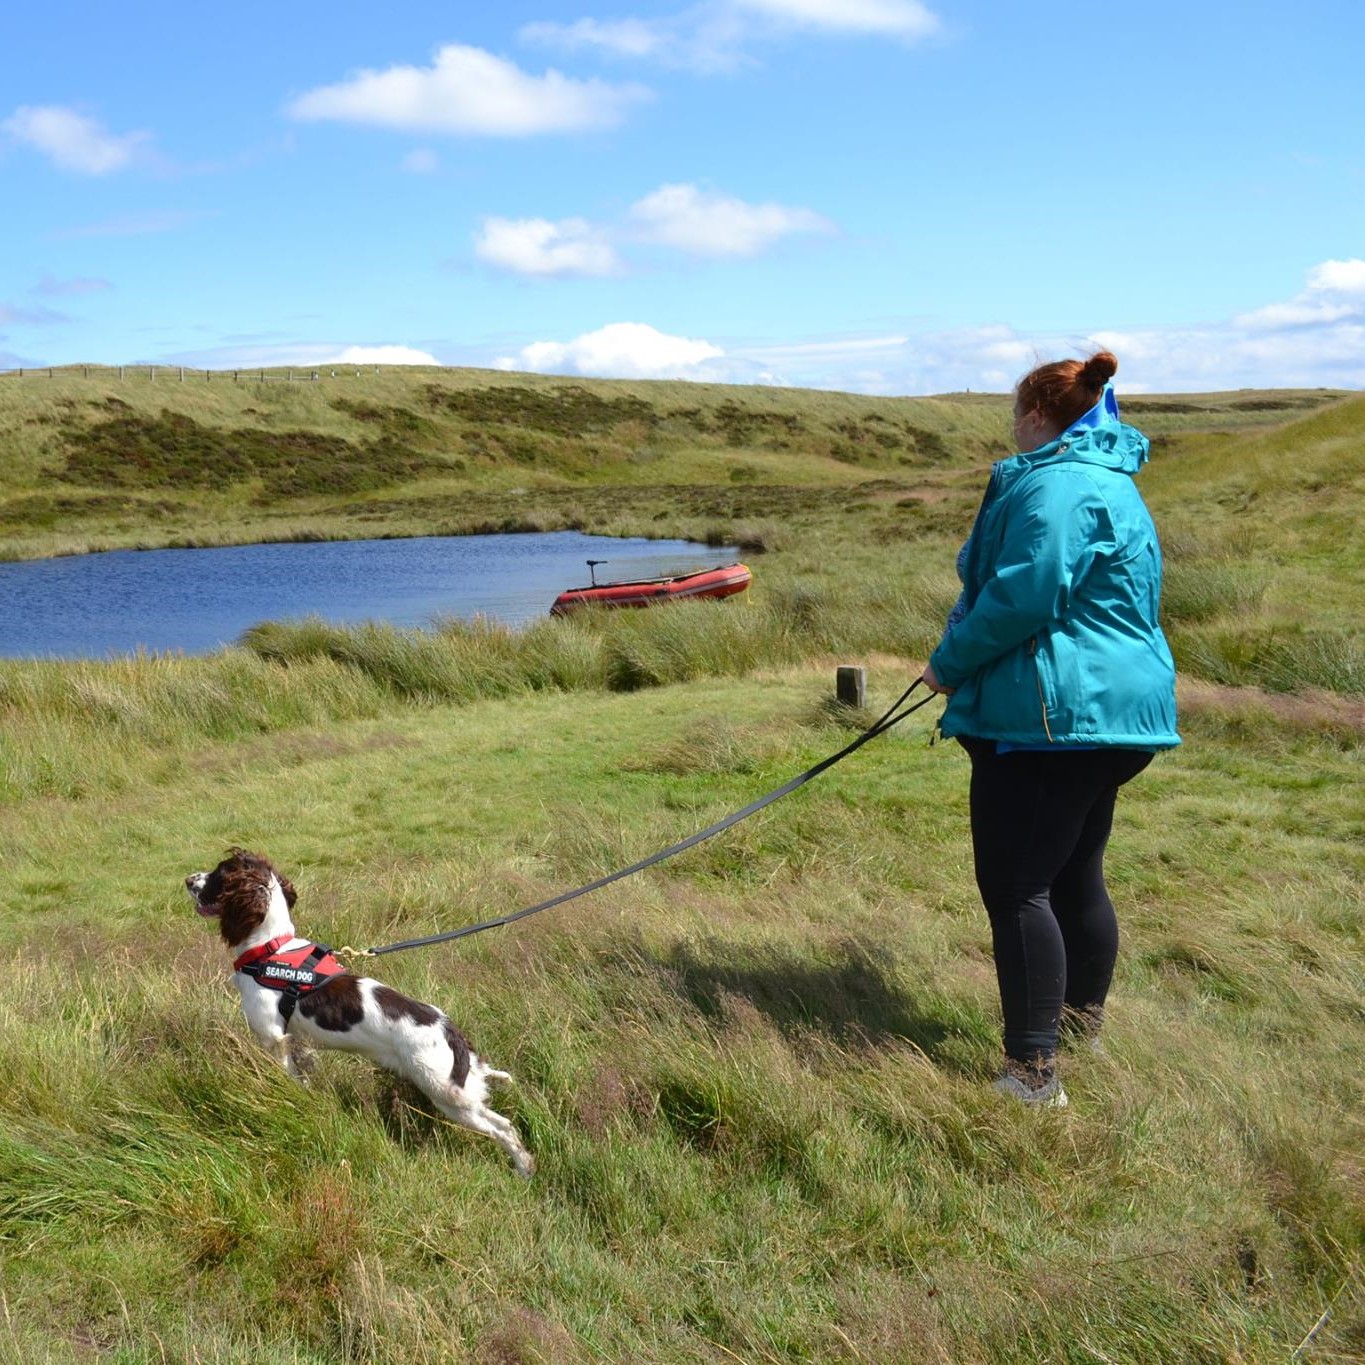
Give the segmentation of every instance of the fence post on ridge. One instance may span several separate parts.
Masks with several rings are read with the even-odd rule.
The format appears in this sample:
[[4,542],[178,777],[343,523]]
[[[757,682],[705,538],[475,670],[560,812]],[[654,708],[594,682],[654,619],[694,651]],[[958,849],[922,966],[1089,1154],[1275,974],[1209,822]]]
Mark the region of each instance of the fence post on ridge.
[[839,703],[856,709],[864,709],[866,699],[866,668],[859,666],[838,666],[836,674],[836,698]]

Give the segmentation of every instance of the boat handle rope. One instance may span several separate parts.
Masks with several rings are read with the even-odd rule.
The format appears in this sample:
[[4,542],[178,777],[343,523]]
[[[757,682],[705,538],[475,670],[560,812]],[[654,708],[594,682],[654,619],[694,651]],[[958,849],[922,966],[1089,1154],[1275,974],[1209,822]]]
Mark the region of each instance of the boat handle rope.
[[800,787],[935,699],[933,691],[903,711],[899,710],[924,680],[922,676],[915,679],[902,695],[882,716],[842,749],[744,807],[694,834],[643,859],[579,887],[506,915],[430,936],[406,940],[368,949],[341,948],[334,950],[338,956],[373,957],[454,940],[506,925],[565,903],[627,877],[683,852],[725,831]]

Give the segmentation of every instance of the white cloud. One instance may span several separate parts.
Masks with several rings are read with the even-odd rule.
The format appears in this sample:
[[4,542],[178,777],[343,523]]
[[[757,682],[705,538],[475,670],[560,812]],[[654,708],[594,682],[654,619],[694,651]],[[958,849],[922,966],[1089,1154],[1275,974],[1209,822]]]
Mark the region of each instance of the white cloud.
[[1277,331],[1282,329],[1319,325],[1328,325],[1353,319],[1365,321],[1365,259],[1327,260],[1312,268],[1307,275],[1306,288],[1292,300],[1271,304],[1236,318],[1239,325],[1255,330]]
[[565,343],[543,341],[524,346],[517,356],[498,359],[498,368],[549,373],[571,373],[585,376],[627,378],[710,378],[704,367],[724,356],[724,350],[705,341],[665,334],[646,324],[625,322],[610,324]]
[[427,148],[418,148],[410,151],[403,157],[400,165],[403,170],[413,174],[430,175],[439,170],[440,162],[435,152]]
[[583,219],[572,218],[554,222],[540,218],[515,220],[491,216],[484,221],[475,243],[475,253],[479,259],[498,268],[514,273],[540,277],[563,276],[607,276],[618,272],[621,264],[601,231]]
[[348,365],[405,365],[438,366],[442,363],[429,353],[402,345],[379,345],[371,346],[351,345],[332,358],[318,362]]
[[41,152],[63,169],[81,174],[99,176],[123,169],[133,162],[151,136],[143,131],[117,135],[110,132],[99,122],[65,106],[20,106],[0,127],[12,140]]
[[748,62],[741,50],[754,25],[729,4],[709,2],[671,16],[646,19],[634,18],[605,22],[587,18],[570,23],[540,22],[526,25],[517,33],[520,40],[535,45],[573,53],[591,51],[613,60],[648,60],[668,68],[708,73],[732,71]]
[[567,24],[545,21],[524,25],[517,36],[523,41],[537,45],[551,46],[566,50],[596,49],[613,56],[639,58],[659,56],[668,43],[669,29],[664,22],[633,19],[603,22],[589,17]]
[[1157,325],[1054,332],[1020,331],[1006,324],[869,338],[832,337],[787,344],[731,344],[724,362],[733,379],[752,382],[756,370],[780,371],[788,384],[882,394],[929,394],[965,390],[1007,392],[1033,365],[1108,348],[1120,358],[1119,392],[1167,392],[1296,387],[1365,388],[1365,260],[1325,261],[1306,273],[1306,288],[1293,300],[1268,305],[1227,320],[1187,325]]
[[514,137],[605,128],[619,124],[629,107],[651,96],[645,87],[570,78],[550,68],[542,77],[528,74],[509,61],[476,47],[452,44],[439,48],[430,67],[394,66],[382,71],[362,70],[345,81],[311,90],[289,104],[288,113],[298,120],[348,122],[409,131]]
[[1191,327],[1156,327],[1095,333],[1092,342],[1116,351],[1123,368],[1121,372],[1151,391],[1187,391],[1290,387],[1365,387],[1365,326],[1360,322],[1333,321],[1319,326],[1296,325],[1277,332],[1244,329],[1235,322]]
[[[1365,388],[1365,260],[1325,261],[1306,272],[1304,291],[1285,303],[1272,303],[1224,321],[1205,324],[1103,328],[1073,332],[1019,332],[1007,325],[911,335],[903,344],[847,358],[827,353],[781,356],[797,384],[874,393],[945,393],[960,389],[1009,390],[1035,364],[1107,348],[1118,356],[1120,393],[1213,392],[1226,389]],[[774,360],[774,348],[735,348],[731,359]]]
[[[1112,350],[1121,362],[1117,382],[1120,392],[1189,392],[1257,388],[1365,387],[1365,316],[1270,328],[1264,322],[1269,309],[1257,311],[1255,327],[1241,319],[1197,325],[1099,329],[1069,333],[1020,332],[1004,325],[913,335],[902,346],[865,358],[874,363],[846,365],[836,356],[820,356],[810,365],[788,360],[793,382],[820,388],[832,387],[887,394],[925,394],[964,390],[1008,391],[1034,365],[1054,359],[1085,355],[1102,348]],[[768,356],[760,349],[734,351],[735,358]]]
[[646,240],[697,255],[718,256],[753,256],[781,238],[796,233],[833,232],[833,224],[811,210],[772,203],[752,204],[689,184],[665,184],[637,202],[630,208],[630,217]]
[[1344,261],[1328,260],[1308,271],[1308,289],[1312,291],[1343,293],[1365,298],[1365,259],[1352,259]]
[[1351,317],[1357,310],[1347,303],[1332,302],[1318,298],[1305,297],[1300,299],[1266,306],[1236,319],[1240,324],[1252,329],[1275,331],[1296,327],[1328,324]]
[[942,27],[935,15],[916,0],[733,0],[737,7],[799,26],[851,33],[890,35],[911,39],[921,39],[935,34]]
[[705,72],[730,71],[752,63],[745,49],[802,31],[829,37],[883,37],[913,43],[941,33],[943,26],[931,10],[917,0],[704,0],[669,15],[645,19],[634,17],[609,21],[584,18],[571,23],[541,22],[526,25],[517,34],[521,41],[571,52],[592,50],[612,59],[650,60],[665,66]]
[[475,255],[485,263],[516,274],[540,277],[604,277],[624,272],[625,266],[614,243],[631,241],[669,247],[698,257],[755,256],[787,235],[837,230],[832,223],[810,210],[771,203],[755,204],[683,183],[662,186],[635,203],[629,211],[627,226],[606,226],[575,217],[554,221],[543,218],[514,219],[492,216],[485,219],[475,239]]
[[[287,342],[283,343],[227,345],[166,354],[151,358],[157,364],[181,365],[212,369],[249,369],[257,367],[292,367],[310,369],[331,366],[403,365],[439,366],[443,363],[429,352],[398,344],[360,345],[344,345],[322,342]],[[149,363],[144,359],[136,363]]]
[[736,345],[726,354],[733,382],[759,382],[795,387],[830,388],[884,392],[885,375],[903,359],[908,338],[904,335],[869,337],[835,336],[790,343]]

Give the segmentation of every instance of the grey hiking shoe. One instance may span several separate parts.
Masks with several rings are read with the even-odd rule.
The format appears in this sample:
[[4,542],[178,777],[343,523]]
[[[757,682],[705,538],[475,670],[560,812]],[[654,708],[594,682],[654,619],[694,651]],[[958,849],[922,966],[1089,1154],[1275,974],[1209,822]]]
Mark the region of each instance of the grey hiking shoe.
[[1055,1071],[1044,1071],[1007,1059],[1005,1069],[993,1085],[996,1090],[1027,1105],[1048,1108],[1062,1108],[1068,1105],[1068,1098]]

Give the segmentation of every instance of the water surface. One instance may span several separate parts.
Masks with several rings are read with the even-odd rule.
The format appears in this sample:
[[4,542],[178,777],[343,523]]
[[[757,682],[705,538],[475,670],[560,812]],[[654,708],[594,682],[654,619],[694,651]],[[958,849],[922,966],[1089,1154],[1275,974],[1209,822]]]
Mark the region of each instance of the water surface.
[[469,619],[481,615],[517,625],[545,615],[558,592],[589,582],[588,558],[609,561],[597,569],[598,582],[660,576],[733,563],[736,551],[685,542],[602,537],[573,532],[556,532],[264,545],[188,550],[120,551],[0,565],[0,656],[77,658],[127,654],[138,650],[204,652],[235,641],[254,623],[316,615],[339,625],[379,620],[406,627],[427,627],[442,616]]

